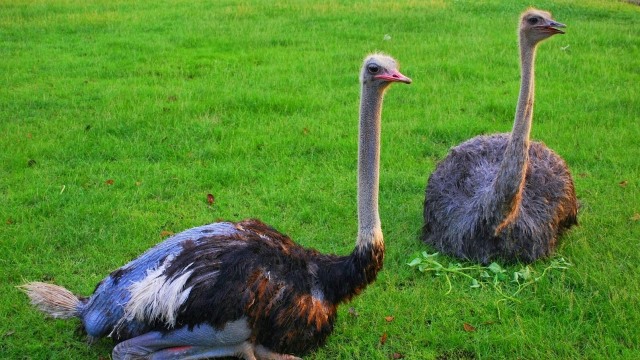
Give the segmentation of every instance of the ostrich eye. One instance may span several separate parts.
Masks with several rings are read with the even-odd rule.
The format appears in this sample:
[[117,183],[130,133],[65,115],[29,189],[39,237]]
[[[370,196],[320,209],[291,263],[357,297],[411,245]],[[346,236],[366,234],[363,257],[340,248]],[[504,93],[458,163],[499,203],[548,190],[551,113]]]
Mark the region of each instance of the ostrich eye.
[[369,64],[367,68],[370,74],[376,74],[380,71],[380,67],[378,65],[374,64]]
[[536,17],[532,17],[527,20],[530,25],[536,25],[540,20],[540,18]]

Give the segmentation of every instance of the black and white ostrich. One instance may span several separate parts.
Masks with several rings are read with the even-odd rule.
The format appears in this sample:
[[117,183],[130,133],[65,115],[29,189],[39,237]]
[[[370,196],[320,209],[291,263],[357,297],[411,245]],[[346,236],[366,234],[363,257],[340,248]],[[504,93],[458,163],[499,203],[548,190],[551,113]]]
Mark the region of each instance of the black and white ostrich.
[[563,159],[542,143],[529,141],[533,113],[534,93],[534,64],[536,48],[541,41],[564,31],[558,30],[565,25],[554,21],[548,12],[530,8],[521,15],[519,26],[519,42],[521,66],[521,86],[512,133],[476,137],[454,147],[429,178],[424,204],[424,224],[422,234],[423,241],[432,245],[441,252],[462,258],[487,263],[494,260],[530,262],[549,255],[555,250],[558,236],[565,230],[577,223],[576,219],[578,206],[572,177]]
[[22,286],[35,306],[55,318],[79,318],[90,338],[109,336],[118,342],[112,353],[113,359],[194,359],[236,356],[246,360],[265,359],[273,360],[300,359],[291,354],[302,355],[324,344],[334,325],[338,305],[349,300],[374,281],[383,264],[384,246],[378,210],[379,158],[381,112],[384,92],[392,82],[411,83],[410,79],[400,73],[395,59],[381,54],[373,54],[366,58],[360,74],[361,90],[358,166],[358,235],[355,248],[349,256],[327,255],[299,246],[285,235],[257,220],[215,223],[190,229],[169,238],[109,275],[98,284],[93,294],[87,298],[76,296],[63,287],[39,282],[31,282]]

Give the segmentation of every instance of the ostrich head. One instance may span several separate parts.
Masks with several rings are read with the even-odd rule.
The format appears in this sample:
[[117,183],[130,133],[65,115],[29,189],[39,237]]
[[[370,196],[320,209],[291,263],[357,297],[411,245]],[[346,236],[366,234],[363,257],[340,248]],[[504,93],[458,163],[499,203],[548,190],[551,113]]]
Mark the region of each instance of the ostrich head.
[[380,54],[371,54],[365,60],[360,75],[360,80],[363,85],[368,86],[377,87],[384,89],[393,82],[401,82],[410,84],[412,80],[399,72],[397,62],[392,58],[386,55]]
[[534,9],[529,9],[522,14],[521,19],[519,32],[521,37],[523,37],[532,44],[535,44],[556,34],[563,34],[565,33],[557,28],[565,28],[564,24],[554,21],[550,12]]

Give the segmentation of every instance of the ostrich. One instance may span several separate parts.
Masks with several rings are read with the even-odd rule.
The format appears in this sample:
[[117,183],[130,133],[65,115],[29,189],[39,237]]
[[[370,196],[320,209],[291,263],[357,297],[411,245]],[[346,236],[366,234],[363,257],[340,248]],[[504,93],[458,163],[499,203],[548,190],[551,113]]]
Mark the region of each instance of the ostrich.
[[22,286],[34,305],[54,318],[80,318],[90,340],[106,336],[112,337],[118,343],[112,352],[113,359],[195,359],[234,356],[249,360],[290,360],[299,358],[291,354],[302,355],[324,344],[334,325],[339,304],[350,300],[375,279],[383,264],[384,246],[378,210],[379,158],[381,112],[384,92],[392,82],[411,83],[411,79],[400,73],[395,59],[382,54],[366,56],[360,75],[361,91],[358,162],[358,234],[355,248],[349,256],[327,255],[299,246],[288,237],[258,220],[250,219],[238,222],[220,222],[189,229],[165,240],[103,279],[89,298],[79,297],[62,287],[33,281]]
[[550,255],[555,249],[558,236],[577,222],[576,218],[578,206],[572,178],[563,159],[542,143],[529,141],[533,113],[534,91],[534,63],[537,45],[542,41],[556,34],[564,34],[558,29],[566,26],[553,20],[550,13],[530,8],[521,15],[519,26],[519,43],[521,67],[521,85],[512,132],[508,134],[498,134],[475,137],[451,149],[447,157],[438,164],[428,181],[424,203],[424,225],[422,231],[422,240],[444,253],[486,264],[492,260],[532,262],[539,258]]

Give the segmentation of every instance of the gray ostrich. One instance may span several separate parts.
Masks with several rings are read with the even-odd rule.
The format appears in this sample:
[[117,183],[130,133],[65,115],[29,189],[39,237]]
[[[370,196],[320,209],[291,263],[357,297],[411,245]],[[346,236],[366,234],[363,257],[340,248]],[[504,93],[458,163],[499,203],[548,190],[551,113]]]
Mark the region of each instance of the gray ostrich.
[[384,246],[378,210],[378,198],[381,112],[384,92],[392,82],[411,83],[410,79],[399,72],[396,61],[386,55],[374,54],[365,59],[360,75],[361,95],[358,165],[358,234],[355,248],[351,254],[344,256],[325,254],[299,246],[287,236],[255,219],[238,222],[219,222],[190,229],[170,237],[104,278],[90,297],[80,297],[57,285],[35,282],[22,285],[32,303],[51,316],[59,318],[79,318],[90,338],[111,337],[118,343],[112,354],[113,359],[197,359],[236,356],[248,360],[291,360],[300,358],[289,354],[302,355],[324,344],[333,329],[339,304],[350,300],[375,279],[383,264]]
[[521,16],[519,26],[519,43],[521,67],[521,85],[512,133],[475,137],[451,149],[447,157],[438,164],[428,181],[424,205],[424,225],[422,231],[422,240],[444,253],[482,263],[498,260],[509,262],[532,262],[553,252],[559,235],[577,222],[576,216],[578,207],[572,177],[563,159],[540,142],[530,142],[530,132],[533,114],[534,92],[534,64],[537,45],[542,41],[556,34],[565,33],[560,30],[564,25],[554,21],[549,12],[529,8]]

